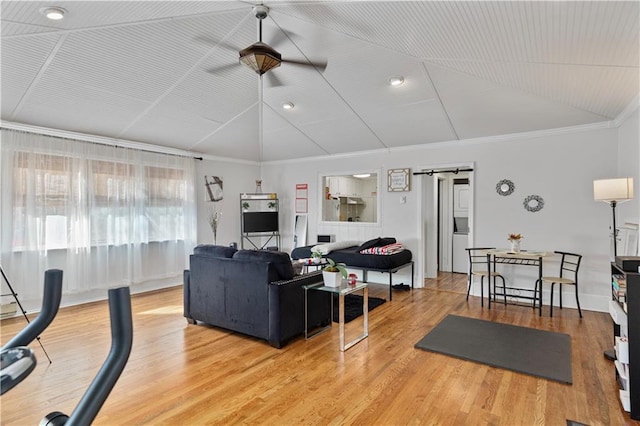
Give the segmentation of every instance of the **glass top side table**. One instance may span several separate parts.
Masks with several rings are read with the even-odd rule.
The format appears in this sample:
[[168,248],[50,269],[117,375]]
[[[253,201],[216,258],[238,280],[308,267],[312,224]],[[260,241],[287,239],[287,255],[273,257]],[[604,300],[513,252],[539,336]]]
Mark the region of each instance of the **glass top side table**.
[[[368,337],[368,287],[367,283],[359,282],[354,285],[343,284],[338,287],[329,287],[322,284],[316,284],[304,286],[305,294],[305,339],[308,339],[328,329],[331,325],[333,321],[333,301],[331,305],[331,316],[330,325],[310,335],[308,332],[307,321],[308,317],[307,313],[308,305],[307,293],[309,290],[330,292],[338,295],[339,301],[339,321],[340,351],[345,351],[364,339]],[[363,292],[363,333],[358,336],[349,342],[345,342],[344,300],[345,296],[360,290]]]

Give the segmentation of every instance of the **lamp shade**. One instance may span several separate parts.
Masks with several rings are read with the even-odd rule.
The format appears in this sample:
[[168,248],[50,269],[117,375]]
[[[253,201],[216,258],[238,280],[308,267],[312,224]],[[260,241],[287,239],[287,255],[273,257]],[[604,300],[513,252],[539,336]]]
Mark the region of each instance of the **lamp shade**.
[[607,202],[616,201],[625,201],[633,199],[633,178],[628,177],[626,178],[620,178],[608,179],[594,180],[593,186],[594,190],[594,199],[597,201],[603,201]]

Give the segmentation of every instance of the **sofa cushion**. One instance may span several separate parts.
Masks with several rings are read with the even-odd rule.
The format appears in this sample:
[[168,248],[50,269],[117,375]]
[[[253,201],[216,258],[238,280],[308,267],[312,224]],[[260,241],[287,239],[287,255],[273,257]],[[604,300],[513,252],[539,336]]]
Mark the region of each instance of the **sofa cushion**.
[[200,254],[218,258],[232,258],[237,251],[235,248],[231,247],[216,245],[204,244],[200,244],[194,248],[194,254]]
[[284,280],[289,280],[294,277],[294,273],[290,257],[287,253],[275,251],[261,250],[238,250],[233,256],[234,259],[262,262],[270,262],[272,266],[270,267],[269,278],[270,282]]

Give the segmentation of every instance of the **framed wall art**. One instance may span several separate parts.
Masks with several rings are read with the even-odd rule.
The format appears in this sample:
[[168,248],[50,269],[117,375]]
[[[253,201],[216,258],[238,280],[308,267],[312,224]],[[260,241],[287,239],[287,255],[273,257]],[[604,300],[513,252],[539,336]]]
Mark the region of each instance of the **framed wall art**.
[[388,169],[388,191],[393,192],[397,192],[410,191],[410,168],[401,168],[399,169]]

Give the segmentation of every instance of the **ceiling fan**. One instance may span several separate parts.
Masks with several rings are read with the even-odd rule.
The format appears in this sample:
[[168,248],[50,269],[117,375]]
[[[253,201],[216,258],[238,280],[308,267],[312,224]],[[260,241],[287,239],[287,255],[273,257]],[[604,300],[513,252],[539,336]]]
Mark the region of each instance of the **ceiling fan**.
[[[255,43],[239,51],[239,63],[247,66],[261,76],[284,63],[301,66],[312,67],[321,72],[325,70],[327,63],[318,61],[304,61],[288,59],[283,59],[281,54],[272,47],[262,41],[262,21],[268,16],[269,8],[264,5],[256,5],[253,10],[258,21],[258,30],[259,40]],[[278,86],[283,84],[275,76],[268,74],[272,86]],[[228,65],[207,71],[214,73],[218,71],[230,67]]]

